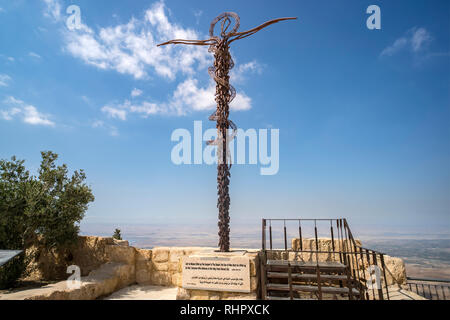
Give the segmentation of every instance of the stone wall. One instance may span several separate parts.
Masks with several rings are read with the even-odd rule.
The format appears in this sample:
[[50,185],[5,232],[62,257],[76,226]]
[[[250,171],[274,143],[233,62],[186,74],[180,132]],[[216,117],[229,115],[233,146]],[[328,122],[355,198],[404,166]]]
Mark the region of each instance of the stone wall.
[[134,264],[135,254],[135,249],[128,246],[128,241],[119,241],[109,238],[90,236],[80,236],[75,244],[59,250],[48,250],[42,247],[33,246],[27,250],[27,255],[32,255],[35,257],[28,266],[29,275],[26,280],[36,280],[43,279],[53,281],[67,279],[67,267],[71,265],[76,265],[80,267],[82,276],[86,276],[92,271],[97,269],[104,264],[108,262],[123,262],[127,264]]
[[28,253],[34,253],[37,257],[29,267],[32,273],[28,280],[64,280],[69,276],[66,272],[68,266],[75,265],[80,267],[82,278],[81,289],[68,289],[65,281],[59,282],[40,289],[26,290],[20,293],[2,296],[2,299],[49,299],[94,299],[109,294],[131,284],[169,286],[179,288],[177,298],[197,300],[206,299],[256,299],[259,282],[259,255],[257,249],[245,254],[250,257],[251,293],[238,293],[195,290],[182,290],[182,265],[184,257],[204,252],[211,252],[216,248],[198,247],[157,247],[153,249],[142,249],[130,247],[127,241],[116,241],[111,238],[93,237],[79,237],[78,243],[58,252],[36,247],[29,249]]
[[[207,300],[258,299],[260,255],[259,250],[246,250],[245,256],[250,257],[250,274],[251,278],[250,293],[239,293],[184,289],[182,287],[182,265],[184,257],[214,250],[214,248],[194,247],[157,247],[153,249],[140,249],[129,246],[127,241],[116,241],[111,238],[91,237],[80,237],[77,244],[59,252],[47,251],[42,248],[31,248],[29,252],[36,254],[36,259],[29,267],[33,272],[29,279],[66,280],[69,276],[66,272],[68,265],[76,265],[80,267],[82,278],[82,286],[78,289],[68,289],[64,281],[39,289],[27,290],[17,294],[3,295],[1,299],[68,299],[95,299],[111,293],[131,284],[169,286],[178,287],[177,299],[196,300]],[[385,261],[388,285],[395,284],[403,284],[406,280],[406,274],[404,262],[399,258],[385,256]],[[286,259],[306,261],[315,261],[315,257],[312,253],[284,252],[277,252],[268,257],[272,259]],[[320,238],[319,243],[319,250],[326,251],[332,251],[332,243],[331,239]],[[314,239],[302,239],[303,250],[315,250],[315,244]],[[338,255],[328,254],[319,254],[319,261],[331,261],[339,259]],[[299,239],[292,239],[292,248],[297,251],[300,247]],[[335,240],[335,251],[340,246]],[[367,265],[359,264],[367,269]]]

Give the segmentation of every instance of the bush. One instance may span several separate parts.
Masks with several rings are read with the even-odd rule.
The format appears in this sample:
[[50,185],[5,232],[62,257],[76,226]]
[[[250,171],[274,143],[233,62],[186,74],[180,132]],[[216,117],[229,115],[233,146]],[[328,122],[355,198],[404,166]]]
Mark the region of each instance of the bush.
[[7,263],[0,267],[0,289],[11,288],[15,284],[17,279],[21,277],[25,273],[26,267],[26,260],[24,254],[15,257]]
[[[69,179],[67,165],[56,166],[57,154],[49,152],[41,152],[42,158],[38,177],[31,176],[24,166],[24,161],[12,157],[10,161],[0,160],[0,249],[23,250],[37,243],[49,249],[57,249],[76,241],[79,230],[78,224],[82,220],[90,202],[94,201],[94,197],[90,188],[84,183],[86,176],[82,170],[74,172]],[[14,260],[11,264],[1,269],[1,274],[0,288],[10,285],[22,275],[23,277],[27,261],[33,257],[21,257]]]
[[115,229],[114,233],[112,237],[114,239],[118,240],[122,240],[121,231],[120,229]]

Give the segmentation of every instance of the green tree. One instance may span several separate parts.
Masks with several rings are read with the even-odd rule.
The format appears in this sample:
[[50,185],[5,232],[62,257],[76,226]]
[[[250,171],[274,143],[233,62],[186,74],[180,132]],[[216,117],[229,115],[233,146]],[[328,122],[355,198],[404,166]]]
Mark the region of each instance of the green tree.
[[118,240],[122,240],[121,231],[121,230],[116,228],[112,237],[114,239]]
[[[0,249],[19,249],[23,250],[34,244],[39,244],[49,249],[62,247],[76,241],[79,231],[79,223],[83,218],[90,202],[94,201],[94,197],[90,188],[85,182],[86,177],[83,170],[75,171],[69,178],[67,165],[56,166],[58,155],[50,151],[41,152],[42,160],[37,177],[31,176],[24,166],[24,161],[12,157],[10,161],[0,159]],[[0,280],[0,287],[10,286],[24,272],[26,261],[29,257],[24,257],[20,263],[15,264],[13,272],[3,271]]]

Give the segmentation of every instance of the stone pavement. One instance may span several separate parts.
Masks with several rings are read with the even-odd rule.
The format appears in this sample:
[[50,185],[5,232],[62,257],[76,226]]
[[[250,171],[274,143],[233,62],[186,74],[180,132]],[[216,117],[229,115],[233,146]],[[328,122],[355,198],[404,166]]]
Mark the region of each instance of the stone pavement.
[[168,287],[148,285],[133,285],[122,289],[103,299],[106,300],[175,300],[177,293],[177,287]]

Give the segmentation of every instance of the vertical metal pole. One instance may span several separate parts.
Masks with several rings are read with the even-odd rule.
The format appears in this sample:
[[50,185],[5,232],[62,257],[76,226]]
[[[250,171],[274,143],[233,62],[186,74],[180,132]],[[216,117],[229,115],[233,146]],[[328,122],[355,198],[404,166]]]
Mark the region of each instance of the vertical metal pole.
[[318,237],[317,226],[316,220],[314,220],[314,223],[315,237],[316,251],[320,250],[319,249]]
[[330,224],[331,238],[332,246],[333,256],[333,260],[335,260],[335,249],[334,236],[334,232],[333,227],[332,220],[330,220]]
[[266,300],[267,294],[267,290],[266,283],[267,279],[266,266],[267,257],[266,256],[266,252],[264,251],[262,251],[262,255],[260,263],[260,267],[261,291],[261,296],[262,300]]
[[303,251],[302,236],[302,232],[301,221],[299,218],[298,222],[299,220],[299,235],[300,247],[300,251]]
[[359,248],[361,258],[362,266],[363,276],[366,281],[365,283],[366,283],[364,290],[366,295],[366,299],[369,300],[370,300],[368,287],[367,286],[367,280],[365,268],[364,263],[364,258],[363,249],[361,248]]
[[271,251],[273,247],[272,244],[272,231],[271,220],[269,220],[269,228],[270,244],[270,249]]
[[285,250],[287,250],[287,233],[286,226],[286,222],[284,219],[284,238]]
[[343,251],[341,239],[341,232],[338,218],[336,221],[336,223],[338,235],[339,254],[340,259],[340,263],[343,263]]
[[[372,286],[371,285],[372,289],[373,299],[376,300],[376,297],[373,284],[372,279],[372,275],[370,274],[369,273],[370,279]],[[365,253],[366,251],[366,257],[368,265],[369,266],[371,265],[370,260],[370,255],[368,250],[366,248]]]
[[387,300],[390,300],[389,291],[387,280],[386,273],[386,269],[385,265],[384,256],[385,255],[381,254],[381,262],[382,266],[383,274],[386,290]]
[[[380,287],[378,289],[378,295],[380,300],[384,300],[383,289],[382,291],[382,287],[380,284]],[[375,252],[372,252],[372,256],[374,263],[375,266],[378,267],[377,256]]]
[[291,265],[289,261],[288,263],[288,280],[289,290],[290,300],[293,300],[293,295],[292,280],[292,276]]
[[262,250],[264,251],[266,247],[265,246],[265,236],[266,220],[264,219],[262,219]]

